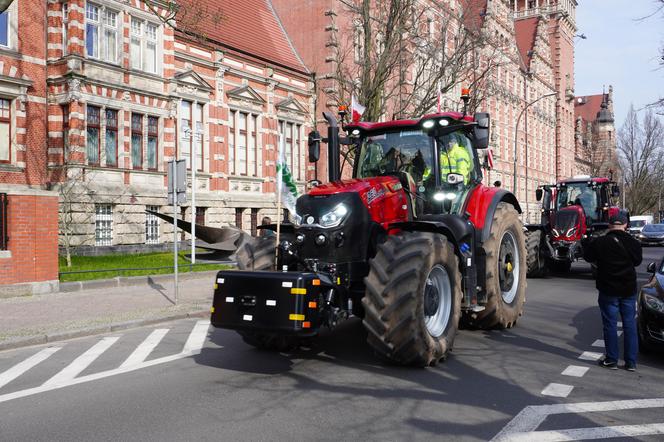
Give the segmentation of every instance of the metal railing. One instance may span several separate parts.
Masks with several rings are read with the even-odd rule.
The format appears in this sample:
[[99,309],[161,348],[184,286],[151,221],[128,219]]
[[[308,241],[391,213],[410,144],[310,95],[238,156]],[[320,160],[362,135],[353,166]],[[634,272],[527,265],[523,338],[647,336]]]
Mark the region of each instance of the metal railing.
[[[124,272],[143,271],[168,270],[173,271],[173,266],[161,266],[159,267],[122,268],[99,269],[58,272],[58,278],[61,280],[63,276],[68,275],[82,274],[99,273],[106,273],[115,274],[116,277],[122,277]],[[180,264],[177,266],[181,269],[189,268],[188,272],[192,272],[194,268],[206,266],[227,266],[233,264],[228,262],[216,264],[212,263]],[[130,275],[133,276],[152,276],[148,274],[149,275]],[[168,274],[169,272],[158,273],[161,274]]]

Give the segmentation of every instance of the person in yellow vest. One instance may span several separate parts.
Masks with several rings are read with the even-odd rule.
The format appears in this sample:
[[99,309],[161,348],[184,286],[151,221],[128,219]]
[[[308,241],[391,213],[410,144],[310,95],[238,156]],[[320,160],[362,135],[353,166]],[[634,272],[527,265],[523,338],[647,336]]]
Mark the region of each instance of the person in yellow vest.
[[459,144],[457,140],[453,138],[448,142],[447,151],[440,151],[440,157],[441,177],[451,173],[461,174],[464,178],[464,184],[469,184],[470,180],[470,175],[472,168],[472,159],[466,147]]

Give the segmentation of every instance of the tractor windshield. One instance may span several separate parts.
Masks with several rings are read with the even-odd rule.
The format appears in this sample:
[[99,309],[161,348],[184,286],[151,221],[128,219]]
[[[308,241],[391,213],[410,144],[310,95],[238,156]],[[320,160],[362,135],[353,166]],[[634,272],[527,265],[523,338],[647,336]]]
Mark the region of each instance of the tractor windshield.
[[589,224],[599,221],[600,213],[596,188],[584,182],[578,183],[570,183],[559,187],[557,194],[556,202],[559,209],[565,207],[573,205],[578,205],[582,207]]
[[356,171],[356,177],[364,178],[388,174],[396,174],[403,172],[410,174],[415,182],[421,182],[427,172],[433,169],[433,147],[432,138],[427,135],[420,130],[404,130],[400,131],[389,132],[367,136],[361,143]]

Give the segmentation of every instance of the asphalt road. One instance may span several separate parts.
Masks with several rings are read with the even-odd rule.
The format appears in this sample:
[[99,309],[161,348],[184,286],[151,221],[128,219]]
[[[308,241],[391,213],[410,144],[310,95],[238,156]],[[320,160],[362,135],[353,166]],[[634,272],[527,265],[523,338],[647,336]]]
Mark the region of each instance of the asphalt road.
[[[641,356],[637,373],[600,369],[592,358],[601,353],[601,326],[594,287],[587,263],[578,263],[570,276],[528,281],[526,311],[516,328],[505,331],[460,331],[451,358],[436,368],[416,369],[385,366],[375,359],[367,345],[360,321],[352,319],[333,332],[323,334],[313,348],[290,355],[262,352],[245,345],[234,332],[214,330],[192,319],[137,330],[0,353],[0,441],[233,440],[489,440],[498,434],[506,440],[567,440],[633,434],[640,440],[661,440],[664,429],[664,354]],[[646,279],[645,264],[664,255],[664,248],[646,248],[639,276]]]

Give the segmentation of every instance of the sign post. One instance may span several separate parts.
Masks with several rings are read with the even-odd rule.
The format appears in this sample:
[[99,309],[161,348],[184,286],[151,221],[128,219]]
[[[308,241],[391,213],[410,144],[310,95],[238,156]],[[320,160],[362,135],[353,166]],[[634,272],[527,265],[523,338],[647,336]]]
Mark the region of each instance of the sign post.
[[174,301],[176,305],[178,301],[178,236],[178,205],[186,202],[186,165],[185,160],[177,160],[168,162],[168,203],[173,205],[174,231]]

